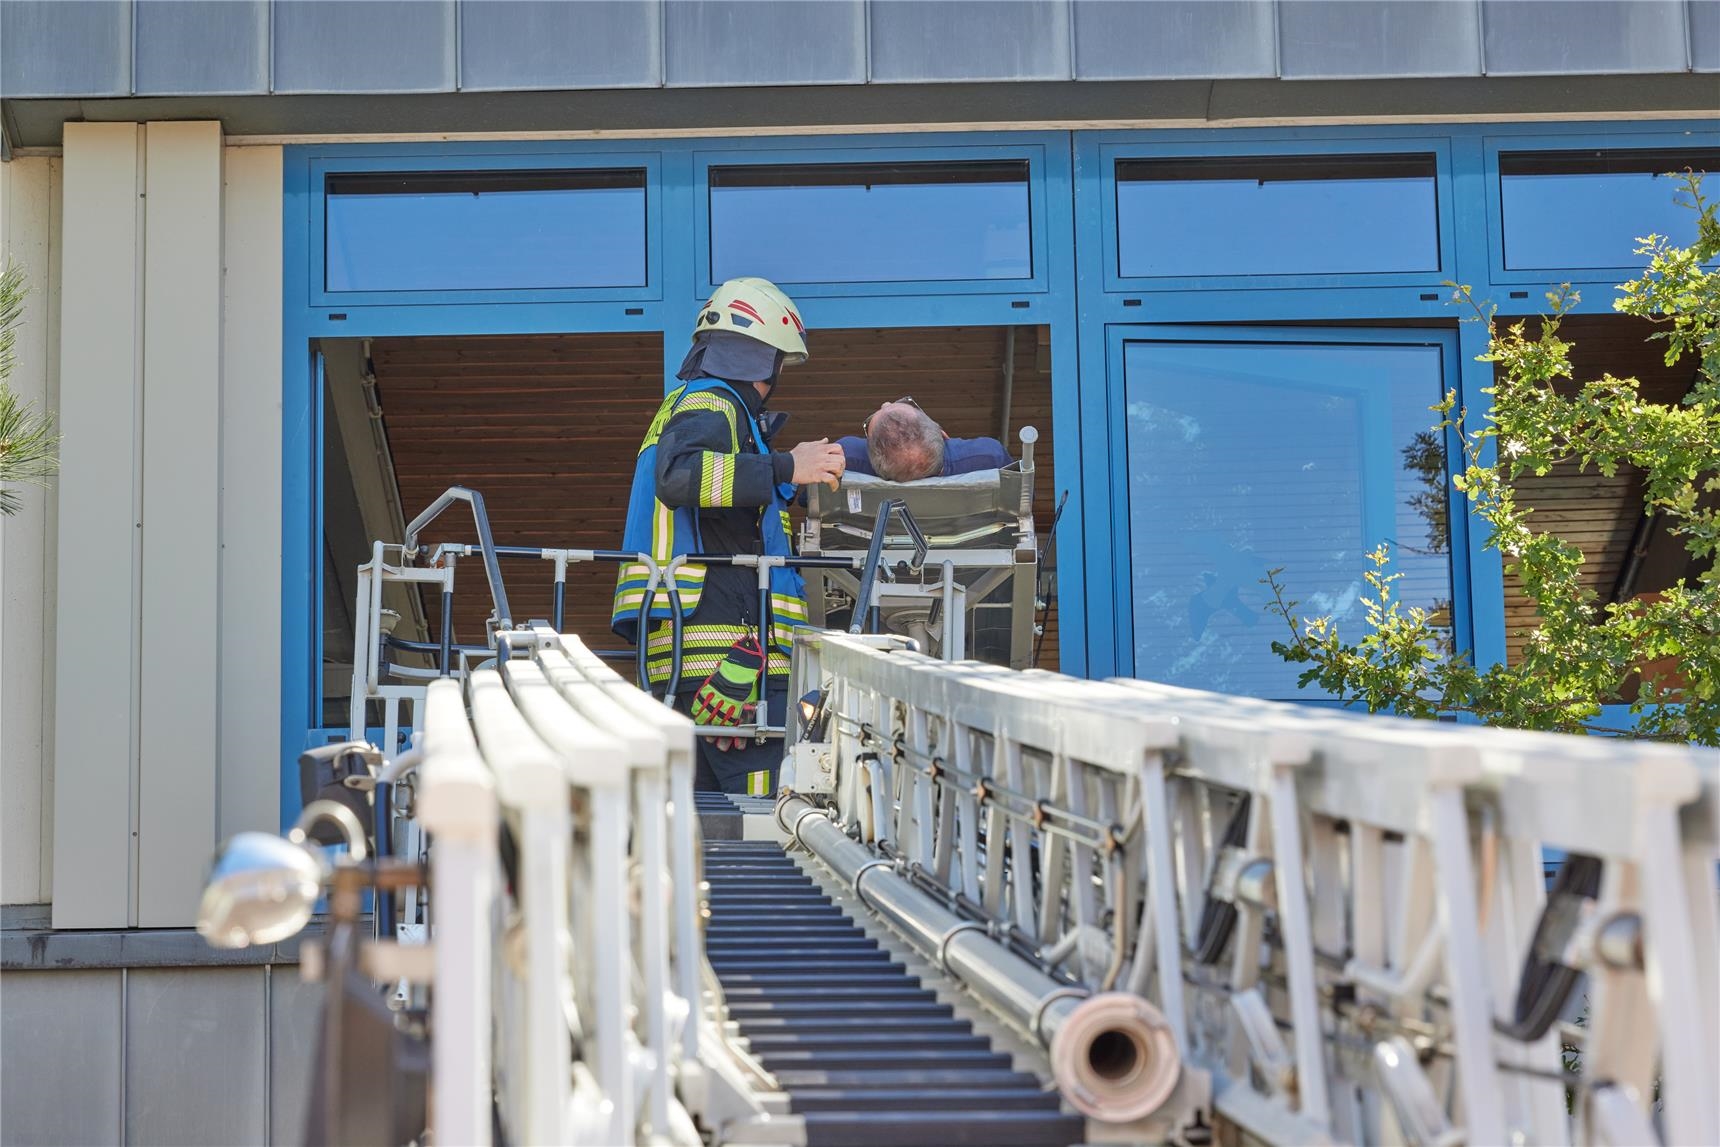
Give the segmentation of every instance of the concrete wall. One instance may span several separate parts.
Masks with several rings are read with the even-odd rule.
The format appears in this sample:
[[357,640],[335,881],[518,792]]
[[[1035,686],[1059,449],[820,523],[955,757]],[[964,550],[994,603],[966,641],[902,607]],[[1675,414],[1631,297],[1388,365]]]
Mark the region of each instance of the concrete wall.
[[52,903],[55,928],[185,927],[191,924],[207,865],[220,839],[244,828],[278,829],[281,274],[281,150],[226,147],[217,123],[68,124],[64,156],[0,163],[0,244],[32,281],[12,385],[56,413],[62,435],[61,474],[53,489],[25,493],[26,512],[0,525],[0,783],[0,903]]

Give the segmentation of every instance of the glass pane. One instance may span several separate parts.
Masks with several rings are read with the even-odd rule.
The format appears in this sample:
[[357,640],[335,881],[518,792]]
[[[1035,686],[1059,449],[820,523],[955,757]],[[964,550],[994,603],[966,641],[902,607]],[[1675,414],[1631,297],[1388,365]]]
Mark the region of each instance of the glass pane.
[[1139,159],[1119,161],[1116,166],[1119,274],[1126,278],[1438,271],[1440,264],[1435,157],[1431,155],[1384,155],[1380,156],[1305,156]]
[[761,276],[780,283],[1007,280],[1033,277],[1027,161],[1004,162],[776,167],[717,167],[710,170],[711,278],[717,282],[743,275]]
[[1640,238],[1656,232],[1683,246],[1695,241],[1697,217],[1673,172],[1720,170],[1720,150],[1640,150],[1636,151],[1577,151],[1501,154],[1500,165],[1506,267],[1515,269],[1635,267],[1644,261],[1634,252]]
[[1451,585],[1444,450],[1429,408],[1442,396],[1441,354],[1437,346],[1142,342],[1126,345],[1125,362],[1136,676],[1179,685],[1277,699],[1317,696],[1295,686],[1300,667],[1287,664],[1269,649],[1271,641],[1288,639],[1286,623],[1266,610],[1272,594],[1262,579],[1274,568],[1303,616],[1333,616],[1350,637],[1360,639],[1366,552],[1381,541],[1393,542],[1395,590],[1405,603],[1436,611],[1443,626],[1450,626]]
[[642,286],[646,284],[646,240],[645,171],[609,170],[330,175],[326,184],[326,289],[330,291],[517,290]]

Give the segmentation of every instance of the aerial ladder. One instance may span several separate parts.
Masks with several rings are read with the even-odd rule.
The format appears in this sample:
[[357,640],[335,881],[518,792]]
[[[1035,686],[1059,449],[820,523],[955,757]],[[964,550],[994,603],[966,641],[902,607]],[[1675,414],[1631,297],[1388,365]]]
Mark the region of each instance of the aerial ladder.
[[[359,571],[351,738],[305,754],[305,810],[286,838],[243,833],[216,860],[199,926],[219,946],[276,942],[327,909],[305,963],[325,989],[307,1140],[321,1143],[945,1145],[1190,1144],[1720,1144],[1720,753],[1691,747],[1497,730],[1274,703],[1128,680],[1090,681],[1024,667],[1040,603],[1030,441],[1013,472],[926,488],[859,482],[811,499],[799,559],[744,557],[767,588],[773,561],[807,570],[820,627],[795,634],[786,725],[721,730],[785,741],[782,781],[772,799],[693,794],[696,727],[643,688],[642,666],[597,653],[562,627],[566,568],[576,561],[640,562],[671,596],[676,566],[627,552],[497,547],[477,492],[452,488]],[[423,584],[443,602],[436,642],[395,639],[381,589],[390,581]],[[494,609],[482,644],[456,644],[451,625],[455,571],[480,561]],[[501,562],[547,562],[556,587],[550,619],[512,617]],[[425,544],[425,531],[461,503],[471,507],[477,540]]]

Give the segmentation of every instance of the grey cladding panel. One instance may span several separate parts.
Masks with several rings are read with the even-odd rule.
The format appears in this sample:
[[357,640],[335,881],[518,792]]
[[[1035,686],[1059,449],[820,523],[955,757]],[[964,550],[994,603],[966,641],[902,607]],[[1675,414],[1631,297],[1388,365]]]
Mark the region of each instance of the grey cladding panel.
[[1472,76],[1480,73],[1479,15],[1475,0],[1284,0],[1279,6],[1279,66],[1282,77],[1307,79],[1446,76]]
[[[1720,72],[1720,0],[1690,0],[1688,7],[1688,23],[1691,64],[1693,69],[1700,72]],[[1715,104],[1720,107],[1720,94],[1716,94]]]
[[471,91],[656,86],[660,81],[661,8],[657,4],[626,0],[586,0],[573,4],[558,0],[469,0],[460,4],[460,88]]
[[303,1130],[309,1097],[311,1070],[320,1020],[323,991],[320,985],[303,983],[296,968],[276,967],[267,970],[270,977],[269,1028],[270,1141],[275,1144],[296,1144],[304,1142]]
[[1666,73],[1686,70],[1685,15],[1682,0],[1483,0],[1485,69],[1488,75],[1542,75],[1613,73]]
[[126,1121],[129,1143],[193,1147],[265,1142],[266,1135],[268,1017],[263,968],[227,969],[141,969],[129,973],[126,1004]]
[[882,82],[927,82],[1003,80],[1057,80],[1070,78],[1069,6],[1057,0],[917,0],[913,3],[875,0],[870,5],[870,79]]
[[1076,77],[1087,80],[1271,77],[1274,73],[1273,12],[1271,0],[1158,0],[1152,3],[1120,3],[1113,0],[1074,0],[1073,11]]
[[865,4],[860,0],[668,0],[665,6],[666,80],[670,86],[738,86],[862,83],[865,79]]
[[45,1147],[116,1143],[121,1131],[121,974],[120,970],[64,972],[5,972],[3,977],[4,1011],[0,1032],[0,1144]]
[[219,4],[200,0],[144,0],[136,5],[135,91],[141,95],[264,94],[268,91],[269,6],[267,0],[223,0]]
[[130,0],[90,0],[84,3],[61,0],[0,0],[0,98],[68,96],[106,97],[130,95],[131,84]]
[[455,8],[453,0],[333,0],[274,0],[273,89],[281,93],[410,93],[454,90],[455,83]]

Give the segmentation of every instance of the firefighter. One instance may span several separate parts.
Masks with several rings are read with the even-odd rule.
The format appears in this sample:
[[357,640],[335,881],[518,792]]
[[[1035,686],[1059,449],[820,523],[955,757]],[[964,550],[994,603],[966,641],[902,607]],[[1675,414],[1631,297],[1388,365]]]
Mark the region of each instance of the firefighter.
[[[771,444],[785,417],[765,411],[783,368],[807,360],[804,324],[793,301],[765,279],[740,277],[721,285],[698,314],[690,349],[676,377],[682,384],[665,397],[639,448],[622,549],[650,554],[660,566],[688,553],[791,555],[787,507],[801,484],[838,481],[845,467],[842,448],[823,439],[778,452]],[[761,613],[756,570],[717,564],[687,564],[676,574],[685,625],[675,706],[702,725],[739,725],[759,718],[780,726],[785,715],[790,631],[807,620],[804,582],[794,570],[772,570],[768,633]],[[696,784],[703,789],[762,795],[774,791],[782,753],[782,741],[700,737]],[[672,672],[669,594],[661,589],[650,602],[646,675],[654,687],[665,686]],[[647,579],[643,564],[623,565],[614,598],[612,628],[636,644]]]

